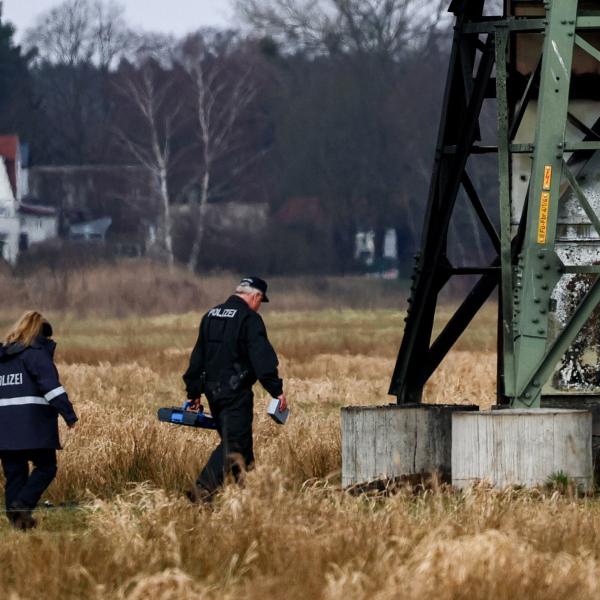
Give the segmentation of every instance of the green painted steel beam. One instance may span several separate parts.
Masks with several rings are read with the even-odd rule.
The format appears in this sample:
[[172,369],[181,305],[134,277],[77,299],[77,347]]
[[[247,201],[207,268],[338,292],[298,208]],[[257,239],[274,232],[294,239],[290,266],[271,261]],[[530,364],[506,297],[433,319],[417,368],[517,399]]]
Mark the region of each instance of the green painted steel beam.
[[466,23],[462,26],[462,31],[467,34],[476,34],[493,33],[499,29],[505,29],[511,32],[523,32],[521,33],[542,32],[545,30],[546,24],[544,19],[534,18],[529,18],[509,17],[509,18]]
[[600,302],[600,277],[598,277],[582,301],[572,315],[567,324],[545,354],[543,358],[520,390],[519,395],[519,405],[530,407],[539,404],[539,398],[543,384],[549,380],[555,367],[573,342],[593,311]]
[[[440,120],[440,124],[426,210],[421,246],[421,252],[417,255],[411,288],[410,304],[401,345],[389,389],[390,394],[396,396],[399,404],[421,401],[424,384],[427,380],[427,365],[432,363],[431,350],[431,340],[439,292],[452,275],[447,269],[447,247],[448,231],[461,181],[477,133],[481,108],[486,98],[493,69],[493,37],[489,37],[480,56],[472,98],[465,98],[464,70],[461,64],[462,23],[469,19],[479,19],[483,17],[484,0],[470,0],[455,5],[457,24],[455,28]],[[465,317],[457,322],[450,337],[459,336],[480,307],[475,305],[465,312]],[[444,154],[444,148],[453,145],[457,147],[456,156],[449,157]],[[471,44],[473,54],[481,49]]]
[[600,150],[600,141],[583,141],[581,142],[574,142],[566,143],[564,147],[564,152],[587,151],[593,151]]
[[600,62],[600,50],[599,50],[579,35],[575,35],[575,40],[576,44],[583,50],[598,61]]
[[534,91],[534,85],[539,85],[542,60],[541,52],[535,67],[529,76],[525,88],[518,104],[515,108],[510,124],[509,133],[509,140],[514,139],[521,125]]
[[586,15],[577,17],[576,25],[578,30],[600,29],[600,16],[584,16]]
[[[492,33],[499,28],[504,28],[516,33],[529,33],[544,32],[546,29],[547,21],[542,18],[510,17],[502,19],[465,23],[462,27],[462,31],[467,34],[477,34]],[[589,30],[600,29],[600,16],[584,16],[577,17],[576,22],[576,30]]]
[[564,272],[567,274],[600,274],[600,265],[566,265],[564,268]]
[[510,144],[510,152],[517,154],[528,154],[533,153],[535,148],[534,144]]
[[[514,154],[531,154],[534,150],[534,144],[523,143],[525,144],[510,144],[509,147],[510,152]],[[499,152],[498,146],[481,146],[476,144],[471,147],[471,154],[491,154]],[[592,150],[597,149],[591,145],[587,146],[588,142],[582,142],[569,145],[569,151],[583,150]],[[443,149],[443,153],[446,155],[450,155],[455,154],[457,150],[456,146],[448,146]]]
[[502,320],[498,332],[502,336],[501,345],[497,350],[503,352],[502,363],[502,393],[506,396],[514,396],[515,365],[514,360],[514,340],[512,332],[513,306],[512,234],[511,227],[512,220],[511,207],[511,166],[509,133],[510,129],[510,120],[507,82],[508,78],[507,65],[509,58],[509,31],[505,29],[496,29],[496,76],[497,120],[499,184],[500,219],[500,252],[501,264],[500,309],[499,316]]
[[570,112],[567,117],[570,124],[572,125],[582,133],[585,135],[586,139],[585,141],[594,141],[592,140],[600,141],[600,136],[594,129],[589,127],[583,122]]
[[525,238],[517,269],[514,296],[515,309],[513,322],[515,375],[512,387],[517,392],[512,401],[512,406],[539,406],[541,389],[527,390],[531,397],[524,397],[524,391],[544,363],[548,336],[548,319],[550,296],[562,273],[562,264],[554,250],[568,111],[578,0],[556,0],[545,5],[549,8],[545,32],[532,171]]
[[[600,61],[600,50],[581,36],[593,30],[600,32],[600,11],[581,11],[578,0],[545,0],[538,5],[546,10],[545,17],[485,17],[483,0],[464,0],[452,4],[457,17],[429,199],[421,253],[416,265],[406,329],[389,391],[402,403],[421,401],[423,387],[499,282],[500,286],[498,366],[500,402],[509,400],[513,407],[539,407],[542,388],[600,300],[600,277],[573,313],[563,331],[549,344],[549,320],[552,293],[563,274],[600,274],[600,265],[564,265],[556,251],[559,202],[568,183],[596,232],[600,233],[600,219],[568,164],[600,151],[600,135],[568,111],[575,46]],[[488,267],[452,266],[446,255],[449,225],[461,180],[499,254]],[[498,155],[499,230],[498,236],[465,171],[471,156],[494,153]],[[438,292],[452,276],[482,275],[436,339],[431,342]],[[543,48],[539,62],[523,87],[523,76],[517,72],[517,55],[523,34],[537,33]],[[479,119],[484,102],[495,97],[497,110],[497,141],[487,145],[478,142]],[[511,169],[516,156],[529,155],[533,161],[526,199],[516,198]],[[515,136],[529,102],[535,102],[537,114],[534,139],[526,143],[515,143]],[[575,127],[580,141],[566,141],[567,128]],[[512,214],[523,203],[522,214]],[[519,226],[516,235],[513,226],[518,220]]]

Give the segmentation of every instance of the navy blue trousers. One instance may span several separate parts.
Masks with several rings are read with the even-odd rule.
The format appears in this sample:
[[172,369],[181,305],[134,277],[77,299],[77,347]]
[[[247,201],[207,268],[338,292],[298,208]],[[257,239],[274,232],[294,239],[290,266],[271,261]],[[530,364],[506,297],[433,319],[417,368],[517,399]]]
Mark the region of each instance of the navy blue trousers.
[[197,486],[207,491],[213,493],[222,485],[226,476],[231,473],[237,481],[242,471],[254,463],[252,430],[253,414],[253,394],[251,390],[244,390],[232,397],[213,399],[207,397],[211,413],[216,422],[221,441],[211,455],[206,465],[197,479]]
[[[43,494],[55,477],[57,472],[56,449],[36,449],[30,450],[0,451],[0,457],[6,481],[5,488],[5,498],[7,511],[11,508],[15,502],[19,502],[31,509],[35,508]],[[29,462],[33,463],[33,469],[30,473]]]

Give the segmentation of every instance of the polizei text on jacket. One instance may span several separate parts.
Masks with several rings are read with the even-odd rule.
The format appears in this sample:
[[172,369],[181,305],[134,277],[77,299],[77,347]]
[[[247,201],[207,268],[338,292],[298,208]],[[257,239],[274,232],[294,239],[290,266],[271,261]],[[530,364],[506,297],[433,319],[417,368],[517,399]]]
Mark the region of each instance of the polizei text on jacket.
[[23,385],[23,373],[15,373],[13,374],[8,374],[0,375],[0,386],[8,386]]

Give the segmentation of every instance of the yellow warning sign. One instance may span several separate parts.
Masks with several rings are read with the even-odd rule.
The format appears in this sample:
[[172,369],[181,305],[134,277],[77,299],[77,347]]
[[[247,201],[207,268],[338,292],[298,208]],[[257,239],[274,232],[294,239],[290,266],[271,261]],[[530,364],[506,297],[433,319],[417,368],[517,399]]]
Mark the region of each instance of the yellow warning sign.
[[547,191],[551,190],[552,176],[552,166],[550,165],[546,165],[544,171],[543,189]]
[[541,195],[538,230],[537,244],[546,244],[547,230],[548,218],[550,198],[550,193],[544,191]]

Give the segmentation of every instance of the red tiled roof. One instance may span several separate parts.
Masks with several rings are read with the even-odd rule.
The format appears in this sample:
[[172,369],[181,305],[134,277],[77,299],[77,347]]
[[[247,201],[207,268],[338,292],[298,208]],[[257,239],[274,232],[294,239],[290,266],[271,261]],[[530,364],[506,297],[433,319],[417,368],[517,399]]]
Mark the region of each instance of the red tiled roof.
[[40,205],[36,205],[21,203],[19,207],[19,212],[21,213],[39,216],[54,216],[57,214],[57,210],[53,207],[44,206]]
[[294,224],[313,224],[322,221],[324,217],[324,213],[319,198],[315,197],[293,197],[288,199],[284,205],[276,212],[276,218],[282,222],[289,225]]
[[0,135],[0,154],[4,159],[7,171],[13,192],[16,196],[16,164],[19,148],[19,139],[18,135]]
[[16,135],[0,135],[0,155],[6,158],[14,161],[16,160],[19,146],[19,137]]

